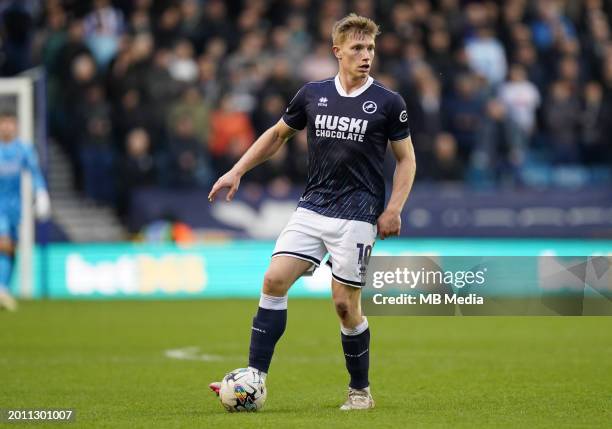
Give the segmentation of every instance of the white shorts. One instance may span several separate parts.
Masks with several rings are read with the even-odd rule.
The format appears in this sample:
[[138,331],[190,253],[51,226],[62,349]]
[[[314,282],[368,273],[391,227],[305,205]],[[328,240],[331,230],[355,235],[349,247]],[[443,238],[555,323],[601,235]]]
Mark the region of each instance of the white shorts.
[[320,265],[328,251],[330,255],[327,264],[331,266],[333,278],[339,282],[350,286],[359,287],[363,286],[365,279],[365,272],[377,233],[377,227],[367,222],[354,220],[339,219],[321,215],[313,211],[299,207],[294,213],[278,239],[272,256],[290,256],[312,262],[313,268]]

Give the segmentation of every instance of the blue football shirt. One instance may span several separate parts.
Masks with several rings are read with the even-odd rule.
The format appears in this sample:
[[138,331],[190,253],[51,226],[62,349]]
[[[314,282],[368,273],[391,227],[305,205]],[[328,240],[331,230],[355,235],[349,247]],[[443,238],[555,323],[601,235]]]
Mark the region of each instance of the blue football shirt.
[[46,188],[43,176],[39,167],[36,154],[33,146],[25,144],[18,140],[10,142],[0,142],[0,215],[7,217],[12,223],[18,223],[20,219],[21,209],[21,174],[23,170],[28,170],[32,174],[33,184],[35,191]]
[[301,130],[307,127],[308,151],[308,181],[298,206],[314,211],[322,215],[336,218],[358,220],[376,224],[377,219],[384,209],[385,187],[383,172],[383,162],[388,141],[394,142],[407,138],[410,134],[405,102],[399,94],[388,89],[370,76],[363,86],[350,94],[345,93],[338,76],[326,80],[308,83],[301,88],[290,103],[282,120],[291,128]]

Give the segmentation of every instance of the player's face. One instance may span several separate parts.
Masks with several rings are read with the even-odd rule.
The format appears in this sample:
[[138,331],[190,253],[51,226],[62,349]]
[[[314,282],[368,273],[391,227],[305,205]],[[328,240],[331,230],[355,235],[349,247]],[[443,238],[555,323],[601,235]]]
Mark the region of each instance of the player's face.
[[15,139],[17,130],[17,124],[15,118],[10,116],[0,117],[0,140],[7,142],[9,142]]
[[340,67],[343,71],[356,78],[364,78],[368,76],[371,68],[375,53],[375,44],[373,36],[360,33],[352,33],[335,51],[336,55],[339,60]]

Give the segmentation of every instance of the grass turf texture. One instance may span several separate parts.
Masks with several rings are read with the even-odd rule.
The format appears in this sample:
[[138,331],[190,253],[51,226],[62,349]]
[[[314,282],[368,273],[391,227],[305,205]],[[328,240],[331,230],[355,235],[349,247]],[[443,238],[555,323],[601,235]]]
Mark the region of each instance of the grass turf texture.
[[[377,408],[363,412],[340,412],[337,407],[345,400],[347,377],[340,345],[339,328],[330,301],[290,299],[288,329],[279,343],[267,384],[269,392],[265,410],[254,414],[227,414],[206,387],[210,381],[220,380],[225,372],[245,365],[251,321],[257,302],[242,300],[182,302],[24,302],[18,314],[0,313],[0,408],[76,408],[77,422],[66,427],[178,427],[301,427],[305,428],[442,427],[608,427],[612,421],[612,318],[600,317],[481,318],[473,317],[372,317],[371,380]],[[224,360],[211,362],[169,359],[163,351],[188,346],[199,346],[201,353],[222,356]]]

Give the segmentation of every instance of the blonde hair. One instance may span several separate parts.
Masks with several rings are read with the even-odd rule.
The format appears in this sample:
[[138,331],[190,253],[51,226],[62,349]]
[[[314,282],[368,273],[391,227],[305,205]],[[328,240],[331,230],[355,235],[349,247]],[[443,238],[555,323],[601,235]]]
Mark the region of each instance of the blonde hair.
[[366,17],[360,16],[354,13],[351,13],[333,24],[332,33],[332,39],[333,45],[339,45],[343,43],[350,34],[362,34],[371,36],[375,38],[380,32],[379,26],[371,19]]

